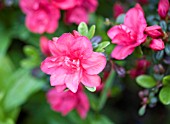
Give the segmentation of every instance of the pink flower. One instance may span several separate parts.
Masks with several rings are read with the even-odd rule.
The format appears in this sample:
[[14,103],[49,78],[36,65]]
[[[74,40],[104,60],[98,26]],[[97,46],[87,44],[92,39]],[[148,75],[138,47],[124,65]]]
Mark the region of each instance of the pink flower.
[[146,27],[145,31],[150,37],[155,38],[162,37],[164,35],[161,27],[157,25],[152,26]]
[[162,40],[163,39],[152,39],[152,40],[149,46],[150,48],[156,51],[161,50],[163,50],[165,48],[164,43]]
[[141,43],[145,42],[146,36],[144,33],[144,31],[146,27],[147,26],[146,21],[144,17],[144,13],[140,5],[138,4],[136,4],[136,6],[128,11],[126,14],[124,21],[124,24],[114,26],[108,31],[108,35],[111,39],[113,44],[114,43],[118,45],[114,48],[114,49],[112,53],[112,57],[120,60],[125,58],[132,53],[135,49],[135,47],[139,46]]
[[65,87],[69,88],[73,93],[77,92],[78,87],[80,83],[80,82],[86,86],[91,87],[96,87],[100,85],[101,80],[99,76],[97,74],[101,72],[104,68],[106,64],[106,59],[104,55],[100,53],[94,52],[93,51],[92,45],[90,41],[84,36],[80,36],[79,32],[73,31],[73,34],[69,33],[64,34],[53,42],[49,42],[49,48],[51,52],[52,56],[51,57],[47,57],[41,64],[41,70],[46,73],[51,75],[50,80],[52,86],[55,86],[60,88],[58,90],[62,91]]
[[82,6],[89,12],[95,12],[97,8],[98,4],[98,0],[85,0],[82,2]]
[[[19,3],[21,10],[26,14],[38,9],[39,8],[39,4],[41,0],[20,0]],[[43,0],[45,1],[47,0]]]
[[61,112],[63,116],[67,115],[71,110],[76,109],[81,117],[81,118],[85,118],[89,109],[89,102],[87,97],[85,93],[84,93],[82,88],[80,86],[78,90],[76,93],[74,93],[70,91],[60,92],[60,93],[56,91],[56,89],[54,88],[48,91],[47,95],[47,99],[48,103],[52,106],[51,107],[54,111]]
[[135,68],[130,70],[129,75],[130,73],[131,78],[135,78],[140,75],[145,74],[148,67],[150,66],[150,62],[145,59],[140,59],[142,60],[137,60],[136,63],[136,67]]
[[60,13],[58,9],[52,6],[50,3],[46,2],[40,2],[39,5],[38,9],[35,10],[30,13],[27,14],[26,19],[26,25],[29,30],[35,33],[37,33],[41,34],[45,32],[50,33],[54,33],[58,26],[58,21],[60,17]]
[[113,17],[116,18],[121,14],[124,13],[124,8],[120,3],[116,3],[115,5],[114,3],[113,9],[113,13],[114,13]]
[[82,22],[88,23],[88,12],[84,9],[86,8],[80,7],[75,7],[75,8],[67,10],[64,16],[64,20],[66,24],[70,24],[74,23],[78,25],[79,24]]
[[148,0],[137,0],[139,3],[144,4],[148,4]]
[[47,56],[50,56],[51,54],[50,50],[49,49],[48,43],[49,39],[48,41],[47,37],[43,36],[41,36],[40,41],[40,48],[43,54]]
[[158,12],[159,16],[163,19],[165,19],[166,15],[167,16],[169,8],[169,0],[160,0],[158,6]]
[[51,0],[52,4],[58,8],[63,9],[61,10],[66,10],[74,7],[78,4],[81,4],[79,3],[83,0]]

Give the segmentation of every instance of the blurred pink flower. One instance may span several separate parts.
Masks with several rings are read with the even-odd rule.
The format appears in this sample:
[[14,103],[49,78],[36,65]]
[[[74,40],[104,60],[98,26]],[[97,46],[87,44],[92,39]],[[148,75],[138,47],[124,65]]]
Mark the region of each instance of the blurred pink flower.
[[58,21],[60,17],[60,14],[59,9],[56,8],[51,5],[50,3],[46,2],[40,2],[39,4],[39,8],[37,10],[33,11],[32,12],[27,14],[26,19],[26,25],[28,29],[32,32],[41,34],[45,32],[50,33],[54,33],[58,26]]
[[165,48],[164,43],[162,40],[163,39],[152,39],[150,44],[149,47],[154,50],[156,51],[163,50]]
[[82,5],[88,12],[95,12],[98,6],[98,0],[83,0]]
[[41,36],[40,39],[40,47],[41,51],[44,55],[49,56],[51,55],[51,53],[49,49],[48,43],[49,39],[47,37],[43,36]]
[[65,87],[69,88],[73,93],[77,92],[78,87],[80,83],[80,82],[86,86],[91,87],[96,87],[100,85],[101,80],[99,76],[97,74],[101,72],[104,68],[106,64],[106,59],[104,55],[100,53],[94,52],[93,51],[92,45],[90,41],[84,36],[80,36],[80,35],[77,31],[73,31],[73,34],[69,33],[66,33],[61,36],[57,39],[55,38],[53,41],[49,42],[49,48],[51,52],[52,56],[51,57],[47,57],[41,64],[41,70],[46,73],[51,75],[50,80],[52,86],[57,86],[60,88],[58,90],[62,91]]
[[66,24],[70,24],[74,23],[78,25],[79,24],[82,22],[88,23],[88,12],[84,9],[86,8],[80,7],[77,7],[70,9],[66,11],[64,16],[64,20]]
[[149,1],[147,0],[137,0],[137,2],[139,2],[141,4],[148,4]]
[[115,26],[114,26],[108,31],[108,35],[111,39],[113,44],[114,43],[118,45],[114,48],[114,49],[112,53],[112,57],[120,60],[125,58],[132,53],[135,49],[135,47],[139,46],[141,43],[145,42],[147,35],[144,34],[144,31],[146,27],[147,26],[146,21],[144,17],[144,13],[143,10],[139,4],[136,4],[136,6],[128,11],[126,14],[124,21],[124,24],[119,25]]
[[129,73],[131,77],[132,78],[136,78],[138,76],[146,73],[146,69],[150,66],[150,62],[149,61],[145,59],[140,59],[142,60],[137,60],[136,63],[136,67],[135,68],[130,70]]
[[152,26],[146,27],[145,31],[150,37],[155,38],[162,37],[164,35],[161,27],[157,25]]
[[64,10],[65,10],[75,7],[78,3],[79,5],[79,2],[83,1],[81,0],[51,0],[52,4],[58,8]]
[[119,3],[115,3],[113,7],[113,17],[116,18],[121,14],[124,13],[124,7]]
[[165,19],[166,15],[167,16],[169,8],[169,0],[160,0],[158,4],[158,12],[159,16],[163,19]]
[[61,92],[57,92],[55,88],[52,89],[48,91],[47,95],[47,99],[48,103],[52,106],[51,107],[54,111],[61,112],[63,116],[67,115],[68,113],[74,109],[76,109],[81,117],[82,118],[84,119],[86,116],[89,109],[89,102],[87,97],[85,93],[84,93],[82,88],[80,87],[79,87],[77,92],[75,93],[74,93],[70,91]]

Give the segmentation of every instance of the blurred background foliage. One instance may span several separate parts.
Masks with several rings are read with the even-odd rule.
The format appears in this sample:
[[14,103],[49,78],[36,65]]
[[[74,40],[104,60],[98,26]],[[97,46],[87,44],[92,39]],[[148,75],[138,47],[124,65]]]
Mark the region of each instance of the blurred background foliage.
[[[142,89],[136,84],[136,80],[131,79],[127,74],[125,78],[121,78],[120,73],[111,72],[108,79],[105,83],[105,87],[101,93],[92,93],[86,90],[90,103],[91,108],[86,119],[82,120],[77,113],[73,111],[64,117],[59,113],[52,111],[46,100],[46,93],[50,87],[49,84],[49,77],[41,72],[39,66],[44,57],[41,52],[39,46],[39,40],[41,35],[31,33],[24,25],[25,16],[21,11],[18,5],[18,0],[0,0],[0,3],[4,3],[0,11],[0,124],[69,124],[118,124],[170,124],[170,106],[165,106],[159,102],[153,108],[148,107],[144,116],[140,117],[138,114],[138,110],[141,105],[141,101],[137,93]],[[103,41],[109,41],[106,32],[111,26],[107,24],[108,20],[114,24],[118,24],[122,22],[123,16],[116,19],[113,18],[113,5],[117,2],[122,3],[126,11],[135,5],[137,1],[131,0],[99,0],[99,5],[96,13],[90,14],[89,26],[96,24],[96,31],[95,36],[100,36]],[[158,0],[149,0],[148,4],[142,4],[148,24],[151,25],[157,24],[162,26],[165,31],[170,31],[170,22],[166,23],[164,21],[160,21],[157,11]],[[59,36],[64,33],[77,29],[77,25],[73,25],[69,26],[65,25],[61,17],[58,28],[54,34],[43,34],[50,39],[55,36]],[[123,61],[115,61],[119,66],[123,66],[127,70],[128,70],[134,67],[136,57],[135,54]],[[142,51],[148,60],[152,60],[152,53],[146,49]],[[109,45],[106,49],[106,55],[109,59],[109,55],[113,49],[114,45]],[[165,66],[169,69],[168,65]],[[137,58],[141,58],[138,55]],[[151,72],[152,70],[147,71]]]

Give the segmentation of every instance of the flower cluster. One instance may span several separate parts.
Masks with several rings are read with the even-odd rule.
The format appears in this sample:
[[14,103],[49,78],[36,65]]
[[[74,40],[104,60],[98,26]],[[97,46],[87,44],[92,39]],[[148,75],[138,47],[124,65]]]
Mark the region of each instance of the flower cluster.
[[88,99],[81,86],[79,86],[78,91],[75,93],[74,93],[70,91],[61,92],[57,92],[55,88],[52,89],[48,91],[47,95],[47,99],[48,103],[52,106],[51,107],[54,111],[61,112],[63,116],[67,115],[71,110],[76,109],[81,117],[81,118],[85,118],[89,109],[89,103]]
[[160,26],[155,25],[153,26],[147,27],[147,24],[144,16],[144,12],[140,5],[138,4],[137,3],[135,7],[130,9],[126,14],[124,21],[124,24],[114,26],[108,31],[108,35],[109,37],[112,41],[112,43],[117,44],[112,53],[112,57],[116,59],[124,59],[134,51],[136,47],[147,41],[146,40],[147,36],[149,36],[153,38],[153,39],[150,44],[150,48],[154,50],[160,50],[164,49],[164,43],[161,38],[162,36],[163,38],[163,32]]
[[26,15],[26,19],[25,24],[26,22],[26,27],[32,32],[41,34],[46,32],[49,33],[54,33],[58,27],[58,21],[60,18],[60,9],[65,11],[64,19],[65,23],[69,24],[74,23],[78,24],[83,21],[87,23],[88,21],[88,13],[94,12],[96,10],[98,3],[98,1],[96,0],[61,0],[63,1],[54,0],[48,1],[50,0],[20,0],[20,6],[22,10]]

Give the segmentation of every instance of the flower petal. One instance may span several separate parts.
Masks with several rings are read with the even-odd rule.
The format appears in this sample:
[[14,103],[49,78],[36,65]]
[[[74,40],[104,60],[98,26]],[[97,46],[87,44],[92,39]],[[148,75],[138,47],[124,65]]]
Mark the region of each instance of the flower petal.
[[135,48],[130,46],[121,46],[117,45],[112,52],[111,56],[116,59],[120,60],[124,59],[133,52]]
[[97,74],[101,72],[104,68],[106,64],[106,59],[104,55],[100,53],[94,52],[93,53],[90,58],[83,60],[82,61],[82,65],[84,69],[85,69],[88,74]]
[[84,84],[86,86],[91,87],[95,87],[99,86],[101,82],[101,78],[97,75],[90,75],[86,73],[83,73],[83,76],[81,80],[82,84]]

